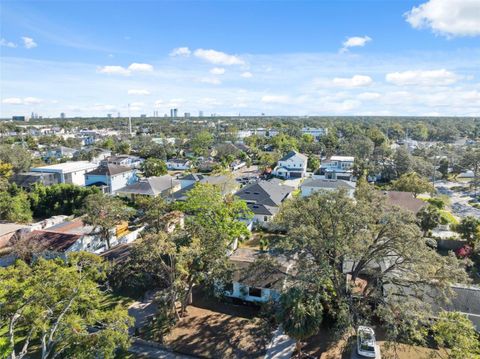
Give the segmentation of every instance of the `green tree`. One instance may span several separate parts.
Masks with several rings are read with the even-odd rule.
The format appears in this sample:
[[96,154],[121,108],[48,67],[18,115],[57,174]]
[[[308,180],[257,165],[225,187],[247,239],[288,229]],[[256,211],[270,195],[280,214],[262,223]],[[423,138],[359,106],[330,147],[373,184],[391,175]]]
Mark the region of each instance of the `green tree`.
[[302,342],[318,332],[323,318],[323,308],[321,303],[321,299],[317,296],[313,296],[309,293],[297,287],[292,287],[281,295],[279,309],[277,316],[278,321],[280,322],[286,334],[293,338],[297,341],[296,346],[297,355],[301,356]]
[[167,167],[165,162],[161,160],[154,158],[147,158],[141,165],[141,170],[146,177],[157,176],[159,176],[167,174]]
[[423,236],[426,237],[429,231],[435,228],[439,225],[441,218],[440,213],[436,207],[432,205],[428,205],[421,210],[417,214],[417,218],[419,226],[423,232]]
[[475,149],[471,149],[465,152],[461,160],[460,164],[463,169],[468,170],[472,170],[474,175],[472,183],[475,191],[475,197],[478,193],[478,190],[480,170],[480,147]]
[[420,337],[423,321],[432,316],[433,312],[430,300],[432,291],[436,292],[435,303],[441,303],[451,296],[450,284],[467,281],[467,276],[462,263],[453,255],[441,256],[427,246],[412,214],[398,209],[392,211],[385,202],[385,198],[366,186],[356,197],[356,201],[349,198],[345,192],[317,193],[305,198],[297,198],[287,202],[275,219],[286,235],[270,240],[270,248],[296,260],[295,267],[290,269],[289,283],[291,287],[304,288],[313,296],[332,293],[322,302],[324,313],[335,320],[339,328],[347,329],[372,320],[376,317],[381,318],[388,334],[398,340],[401,336]]
[[459,224],[455,226],[455,229],[461,236],[464,239],[473,247],[479,243],[480,239],[480,219],[476,218],[472,216],[468,216],[463,218]]
[[32,221],[32,212],[30,208],[30,204],[28,200],[27,194],[22,190],[17,188],[13,189],[11,188],[4,191],[0,191],[0,219],[10,222],[27,223]]
[[99,257],[92,254],[76,253],[70,255],[67,261],[38,259],[31,267],[19,260],[14,266],[0,269],[0,318],[8,328],[7,336],[8,342],[2,349],[9,352],[9,358],[20,359],[26,357],[34,341],[40,344],[40,358],[45,359],[54,358],[59,356],[74,358],[90,358],[94,357],[113,358],[117,348],[128,348],[129,344],[128,327],[133,323],[125,309],[118,307],[110,309],[105,306],[106,294],[100,290],[98,282],[105,278],[105,266]]
[[407,149],[403,147],[399,147],[395,152],[394,157],[394,166],[397,178],[403,175],[404,174],[411,172],[412,168],[413,165],[411,156]]
[[320,161],[318,157],[316,156],[309,156],[308,159],[308,163],[307,167],[312,171],[313,171],[317,170],[320,166]]
[[136,198],[136,204],[140,209],[143,215],[141,220],[157,233],[161,232],[164,228],[164,224],[163,220],[164,216],[167,212],[169,207],[163,198],[159,196],[155,197],[148,196],[144,196]]
[[392,185],[392,189],[399,191],[408,192],[412,192],[415,198],[419,194],[427,192],[432,193],[434,192],[434,188],[432,184],[425,178],[420,176],[414,172],[404,174],[397,180],[393,181]]
[[463,313],[442,311],[432,327],[433,337],[438,346],[445,351],[448,358],[455,359],[462,359],[466,358],[473,359],[480,359],[480,339],[473,324]]
[[81,211],[84,215],[83,220],[86,224],[93,225],[95,229],[99,230],[100,236],[106,245],[107,249],[110,249],[110,239],[115,226],[128,219],[133,214],[134,210],[126,205],[124,203],[121,199],[103,194],[98,193],[90,195],[85,199],[84,206]]
[[212,134],[211,134],[207,131],[200,131],[194,135],[191,141],[191,147],[193,151],[196,155],[206,155],[208,152],[208,150],[213,143],[214,139]]
[[29,151],[25,149],[21,146],[17,145],[9,146],[11,145],[0,145],[0,159],[3,163],[7,163],[12,165],[14,173],[16,173],[28,170],[30,168],[32,161],[31,155]]

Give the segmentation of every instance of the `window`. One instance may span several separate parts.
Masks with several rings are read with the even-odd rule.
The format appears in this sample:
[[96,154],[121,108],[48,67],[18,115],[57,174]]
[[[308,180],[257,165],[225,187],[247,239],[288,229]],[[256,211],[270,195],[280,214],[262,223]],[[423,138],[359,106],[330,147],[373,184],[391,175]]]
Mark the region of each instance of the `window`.
[[267,222],[268,220],[268,216],[264,216],[264,222]]
[[249,293],[248,291],[249,296],[261,298],[259,297],[262,297],[262,290],[261,288],[253,287],[249,287]]

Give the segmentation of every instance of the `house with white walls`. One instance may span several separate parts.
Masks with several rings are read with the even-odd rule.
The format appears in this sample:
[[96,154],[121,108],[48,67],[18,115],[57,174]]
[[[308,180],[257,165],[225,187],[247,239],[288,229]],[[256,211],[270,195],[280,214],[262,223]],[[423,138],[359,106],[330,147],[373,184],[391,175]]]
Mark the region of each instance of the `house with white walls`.
[[81,186],[85,186],[85,173],[93,170],[97,168],[98,164],[86,161],[71,161],[73,162],[68,162],[45,166],[39,167],[31,168],[31,172],[43,173],[47,174],[50,173],[54,174],[58,183],[62,183],[73,184]]
[[279,177],[287,179],[288,178],[301,178],[306,176],[307,168],[308,157],[305,155],[296,151],[291,151],[278,161],[277,165],[274,169],[272,174]]
[[93,170],[85,173],[85,184],[88,186],[94,186],[103,187],[105,193],[114,194],[120,189],[137,182],[138,180],[137,169],[125,166],[110,164],[104,164]]

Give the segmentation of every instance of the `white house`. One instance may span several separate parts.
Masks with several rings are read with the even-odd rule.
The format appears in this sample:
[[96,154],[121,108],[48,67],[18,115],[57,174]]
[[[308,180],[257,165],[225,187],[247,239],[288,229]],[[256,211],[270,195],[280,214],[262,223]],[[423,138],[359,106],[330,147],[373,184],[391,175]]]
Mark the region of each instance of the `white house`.
[[74,185],[85,186],[85,173],[93,170],[97,168],[98,164],[93,163],[86,161],[76,161],[72,162],[68,162],[45,166],[32,168],[30,172],[50,173],[54,173],[59,183],[76,184]]
[[190,170],[192,167],[192,163],[190,160],[184,159],[172,158],[166,162],[167,169],[170,170]]
[[328,133],[328,129],[324,128],[315,128],[305,127],[303,128],[302,129],[302,134],[308,134],[312,136],[313,136],[316,141],[319,141],[320,138]]
[[[235,267],[232,280],[224,289],[224,293],[226,296],[248,302],[261,303],[267,302],[271,300],[275,301],[279,299],[281,290],[286,284],[286,275],[291,269],[294,263],[280,256],[262,252],[257,250],[242,248],[238,248],[230,255],[229,260]],[[266,273],[251,266],[261,254],[272,256],[281,265],[281,270],[277,273]]]
[[353,173],[354,157],[352,156],[333,156],[328,159],[322,162],[320,168],[320,175],[325,178],[332,179],[346,179],[350,180]]
[[125,155],[117,155],[115,156],[111,156],[102,161],[102,164],[111,164],[120,166],[124,166],[134,168],[139,168],[140,166],[144,161],[145,160],[137,156]]
[[273,175],[284,178],[301,178],[306,176],[308,158],[306,155],[299,153],[295,151],[291,151],[280,160],[279,160],[277,165],[273,171]]
[[319,191],[328,191],[345,190],[350,198],[354,198],[355,186],[355,182],[348,181],[335,179],[327,179],[313,178],[309,178],[302,183],[300,187],[302,197],[310,196],[312,194]]

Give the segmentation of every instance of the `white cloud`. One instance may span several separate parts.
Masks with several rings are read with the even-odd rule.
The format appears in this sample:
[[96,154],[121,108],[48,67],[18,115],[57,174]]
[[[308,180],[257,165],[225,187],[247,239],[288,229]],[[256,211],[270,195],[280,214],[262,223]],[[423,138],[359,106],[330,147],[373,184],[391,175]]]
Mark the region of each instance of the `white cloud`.
[[221,75],[225,73],[225,69],[223,68],[217,67],[210,69],[210,73],[214,75]]
[[3,38],[1,38],[0,41],[0,46],[3,46],[11,48],[16,48],[17,46],[16,44]]
[[343,45],[341,51],[347,51],[349,48],[354,47],[361,47],[365,46],[366,43],[372,41],[372,39],[368,36],[359,37],[357,36],[353,36],[355,37],[350,37],[345,40],[342,45]]
[[169,55],[173,57],[178,57],[176,56],[183,57],[189,57],[191,54],[191,50],[187,47],[179,47],[172,50]]
[[122,75],[126,76],[130,74],[130,71],[127,69],[121,66],[109,65],[111,66],[106,66],[100,67],[97,71],[100,73],[109,74]]
[[373,100],[377,99],[381,97],[381,94],[376,92],[364,92],[359,94],[358,94],[357,98],[361,100]]
[[285,95],[266,95],[261,98],[261,100],[262,102],[270,104],[287,104],[291,102],[291,98],[289,96]]
[[133,72],[152,72],[154,68],[153,67],[151,64],[141,63],[132,63],[127,69]]
[[94,110],[99,111],[111,111],[116,110],[116,107],[114,105],[104,104],[95,104],[93,107]]
[[36,47],[37,47],[37,43],[33,40],[33,38],[28,37],[24,36],[26,37],[22,37],[23,43],[25,48],[30,49]]
[[98,68],[97,72],[101,73],[119,75],[127,76],[134,72],[152,72],[154,68],[152,65],[144,63],[132,63],[126,68],[121,66],[115,65],[111,65],[105,66]]
[[437,86],[448,85],[456,82],[459,77],[454,73],[450,71],[443,69],[437,70],[413,70],[401,72],[395,72],[386,74],[386,81],[400,86],[410,85],[433,86]]
[[245,73],[244,71],[241,75],[241,77],[246,78],[252,78],[253,76],[253,74],[251,72],[247,71]]
[[30,97],[22,98],[24,99],[13,97],[15,98],[7,98],[2,100],[3,105],[4,104],[19,105],[28,105],[39,104],[43,102],[42,100],[34,97]]
[[156,100],[154,104],[156,108],[164,107],[165,108],[176,108],[185,103],[186,101],[185,99],[181,98],[174,98],[167,101],[161,100],[162,99]]
[[356,87],[370,86],[373,82],[372,78],[368,76],[364,75],[354,75],[353,77],[349,78],[334,78],[332,81],[333,85],[341,87],[351,88]]
[[128,89],[128,94],[131,95],[150,95],[150,91],[149,91],[145,89],[130,89],[129,91]]
[[199,82],[204,83],[210,84],[217,85],[221,84],[221,80],[215,77],[204,77],[199,79]]
[[2,103],[5,104],[19,105],[23,104],[23,102],[21,98],[6,98],[2,100]]
[[435,33],[449,37],[460,36],[480,36],[480,0],[430,0],[418,6],[413,8],[405,14],[406,19],[412,27],[418,29],[429,28]]
[[213,64],[222,65],[242,65],[246,63],[240,57],[211,49],[197,49],[194,53],[195,56]]

